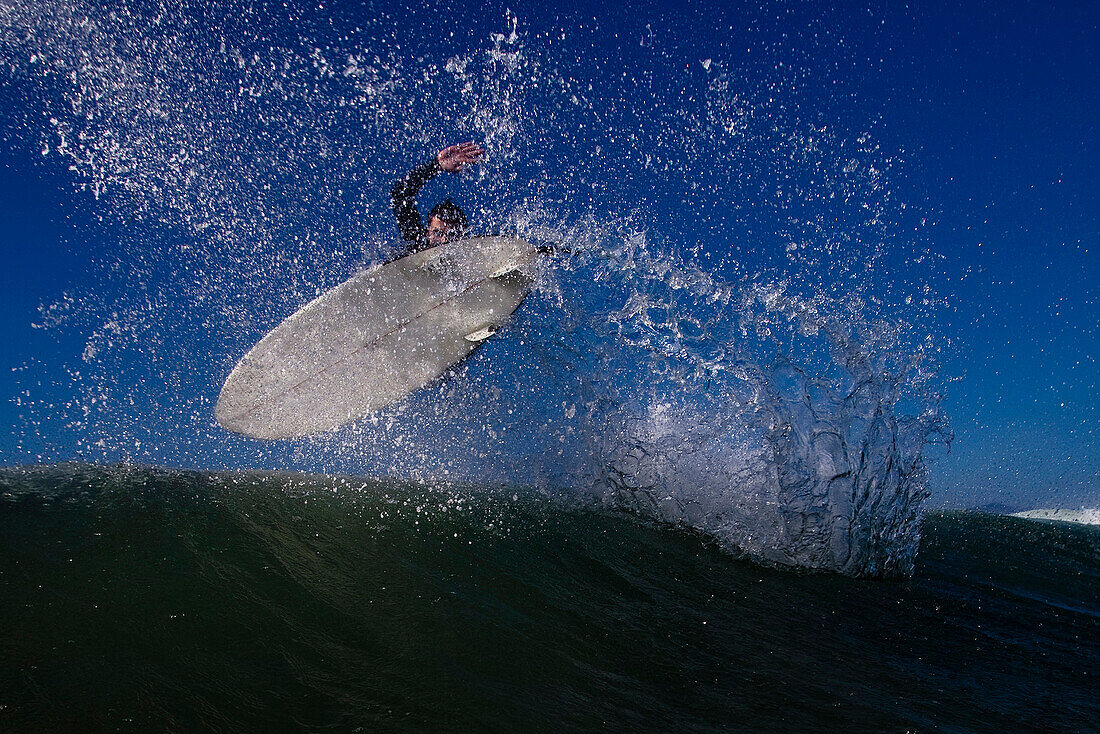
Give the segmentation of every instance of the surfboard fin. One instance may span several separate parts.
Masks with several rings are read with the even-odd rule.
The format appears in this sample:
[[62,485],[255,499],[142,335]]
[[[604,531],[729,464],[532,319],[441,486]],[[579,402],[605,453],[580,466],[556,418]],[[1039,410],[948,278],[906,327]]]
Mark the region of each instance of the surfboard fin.
[[509,264],[498,269],[489,276],[494,279],[500,278],[519,269],[521,265],[517,264]]
[[481,342],[493,335],[496,331],[497,327],[493,324],[464,336],[467,341],[474,342]]

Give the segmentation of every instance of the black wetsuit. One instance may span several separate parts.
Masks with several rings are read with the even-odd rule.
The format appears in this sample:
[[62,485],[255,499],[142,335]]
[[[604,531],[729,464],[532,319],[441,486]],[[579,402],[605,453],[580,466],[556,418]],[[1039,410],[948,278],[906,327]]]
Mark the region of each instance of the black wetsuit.
[[415,198],[425,183],[435,177],[442,170],[436,158],[432,159],[415,168],[403,178],[395,183],[391,189],[392,208],[402,239],[410,243],[409,251],[414,252],[430,247],[427,236],[427,229],[417,208]]

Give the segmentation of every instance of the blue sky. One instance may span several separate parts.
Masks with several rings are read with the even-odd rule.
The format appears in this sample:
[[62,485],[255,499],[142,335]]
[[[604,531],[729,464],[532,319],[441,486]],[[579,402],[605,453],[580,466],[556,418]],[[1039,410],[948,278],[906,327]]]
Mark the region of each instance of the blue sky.
[[[787,255],[778,234],[791,234],[787,216],[826,221],[824,238],[855,230],[847,226],[848,209],[831,209],[813,194],[814,167],[793,168],[769,156],[768,115],[775,115],[777,130],[827,130],[815,165],[831,160],[830,145],[849,150],[869,132],[876,150],[867,154],[870,167],[889,163],[888,179],[879,188],[861,179],[858,193],[887,217],[885,264],[867,291],[890,299],[927,284],[941,305],[913,315],[943,346],[944,405],[956,435],[950,455],[936,460],[930,471],[935,504],[1093,505],[1100,501],[1100,401],[1097,401],[1097,279],[1100,278],[1097,114],[1100,113],[1100,7],[1093,3],[846,3],[820,11],[802,3],[643,3],[624,14],[622,8],[446,3],[429,9],[345,2],[292,6],[253,4],[251,17],[217,8],[196,14],[164,36],[211,49],[180,61],[169,44],[143,60],[189,63],[213,58],[204,76],[215,96],[220,82],[240,80],[218,69],[216,47],[225,39],[268,60],[272,45],[293,50],[280,58],[309,65],[308,49],[364,49],[364,62],[392,75],[378,78],[378,95],[390,95],[376,110],[381,130],[416,130],[393,141],[353,138],[332,153],[303,144],[298,156],[332,156],[340,191],[319,195],[318,223],[347,226],[345,238],[382,241],[390,228],[381,184],[458,130],[477,132],[479,120],[461,118],[464,96],[436,106],[416,96],[434,90],[442,71],[425,71],[452,58],[480,58],[515,27],[528,73],[539,83],[479,88],[475,106],[518,104],[535,110],[512,137],[501,134],[487,143],[514,147],[494,170],[502,179],[464,181],[462,194],[475,210],[543,196],[560,220],[594,211],[605,217],[636,216],[664,243],[683,241],[687,259],[723,277],[774,269],[839,291],[841,278]],[[136,198],[119,191],[122,178],[99,199],[80,189],[89,169],[58,155],[58,126],[49,117],[86,125],[88,131],[127,131],[125,116],[141,106],[101,103],[99,121],[81,123],[59,76],[37,77],[27,60],[27,48],[5,36],[4,68],[11,72],[0,90],[0,224],[7,267],[0,281],[1,391],[13,401],[0,406],[2,420],[13,427],[0,446],[0,462],[23,463],[42,453],[49,459],[96,455],[80,442],[89,373],[112,374],[80,358],[94,332],[140,298],[186,313],[187,299],[202,290],[176,290],[179,270],[191,285],[217,262],[161,245],[160,239],[201,240],[187,224],[222,211],[208,188],[172,189],[171,159],[149,161]],[[238,240],[222,249],[226,272],[244,272],[246,240],[307,236],[268,272],[305,280],[273,295],[262,295],[264,308],[285,309],[314,284],[331,285],[382,252],[369,246],[341,247],[339,234],[318,234],[258,192],[257,213],[237,213]],[[210,393],[202,378],[223,371],[255,335],[252,332],[204,346],[198,313],[118,337],[153,343],[158,355],[177,354],[188,369],[174,370],[166,391]],[[239,123],[243,152],[284,155],[295,125],[322,125],[339,142],[338,110],[316,103],[327,93],[320,81],[297,112],[292,106],[260,110],[268,115],[269,150],[244,118]],[[161,463],[202,463],[203,449],[173,435],[172,421],[152,433],[165,444],[126,452]],[[694,143],[689,131],[665,129],[702,110],[744,121],[756,141],[707,131]],[[807,204],[756,198],[753,181],[792,174]],[[73,302],[61,326],[34,329],[43,322],[40,306]],[[136,407],[122,422],[132,426],[157,423],[156,398]],[[116,366],[132,382],[150,378],[141,372],[141,349],[122,352],[131,363]],[[392,112],[437,116],[417,129],[380,118]],[[568,137],[548,128],[580,120],[605,126]],[[830,262],[859,261],[866,253],[854,239]],[[571,94],[588,93],[583,116],[560,107]],[[247,195],[246,177],[218,190],[228,198]],[[201,399],[173,408],[175,419],[201,409]],[[707,97],[724,73],[733,92]],[[271,175],[294,192],[293,169]],[[251,449],[245,443],[217,450],[240,453],[243,466]],[[151,195],[149,187],[163,181],[165,194]],[[244,296],[219,295],[227,305]]]

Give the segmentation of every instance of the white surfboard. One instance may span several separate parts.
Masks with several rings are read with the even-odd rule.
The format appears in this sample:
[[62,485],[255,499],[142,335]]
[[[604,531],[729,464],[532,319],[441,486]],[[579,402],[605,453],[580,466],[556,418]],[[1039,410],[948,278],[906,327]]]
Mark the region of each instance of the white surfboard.
[[215,408],[216,419],[225,429],[257,438],[274,439],[299,437],[340,427],[400,399],[437,378],[492,336],[521,304],[530,286],[537,249],[520,239],[499,236],[464,239],[421,251],[367,270],[318,297],[275,328],[241,359],[226,380]]

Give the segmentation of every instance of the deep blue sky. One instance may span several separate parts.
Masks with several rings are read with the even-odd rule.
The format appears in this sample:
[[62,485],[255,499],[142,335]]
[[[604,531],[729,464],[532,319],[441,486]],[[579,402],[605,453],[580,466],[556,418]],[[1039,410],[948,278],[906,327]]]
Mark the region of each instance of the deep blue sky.
[[[879,144],[904,162],[890,180],[891,193],[927,224],[913,233],[912,248],[935,256],[929,286],[948,303],[932,315],[937,336],[948,344],[943,374],[960,377],[948,385],[945,405],[957,436],[951,453],[931,466],[934,502],[967,505],[997,502],[1038,506],[1100,504],[1100,401],[1096,400],[1100,207],[1097,120],[1100,115],[1100,4],[1080,2],[865,2],[826,12],[796,2],[732,8],[723,3],[643,3],[626,14],[620,6],[539,8],[510,3],[531,53],[575,55],[574,76],[603,80],[596,93],[615,100],[637,92],[640,80],[616,72],[630,67],[650,31],[665,58],[687,66],[714,59],[750,78],[784,80],[783,69],[798,68],[797,116],[842,130],[873,129]],[[114,217],[85,191],[60,157],[38,153],[50,138],[50,91],[33,91],[16,74],[1,88],[0,219],[5,266],[0,277],[0,338],[4,340],[0,393],[18,402],[20,390],[33,389],[37,398],[80,402],[63,377],[79,368],[88,328],[76,314],[67,328],[37,330],[39,304],[57,303],[64,293],[98,293],[108,305],[136,262],[114,244],[133,235],[134,222]],[[441,58],[487,47],[490,34],[505,30],[503,5],[455,3],[428,9],[334,3],[300,9],[289,24],[283,12],[258,10],[250,23],[269,18],[273,34],[355,43],[380,38],[402,58]],[[734,253],[743,266],[777,267],[783,250],[751,237],[755,201],[704,200],[696,222],[677,226],[688,240],[718,227],[735,233],[744,250]],[[13,401],[0,407],[0,420],[13,427],[0,446],[0,462],[31,461],[43,445],[52,459],[82,455],[78,429],[37,428],[19,417],[41,418]],[[643,174],[598,189],[608,210],[624,209],[650,188],[652,219],[674,216],[690,183],[672,173],[652,179]],[[646,80],[645,95],[694,94],[688,72]],[[21,382],[29,364],[44,364],[57,385]],[[407,143],[379,155],[385,165],[397,168],[415,146]],[[102,264],[117,249],[119,267],[109,284],[102,281]],[[710,252],[700,265],[717,268],[725,253]],[[372,221],[386,227],[384,210]],[[714,166],[749,164],[715,160]]]

